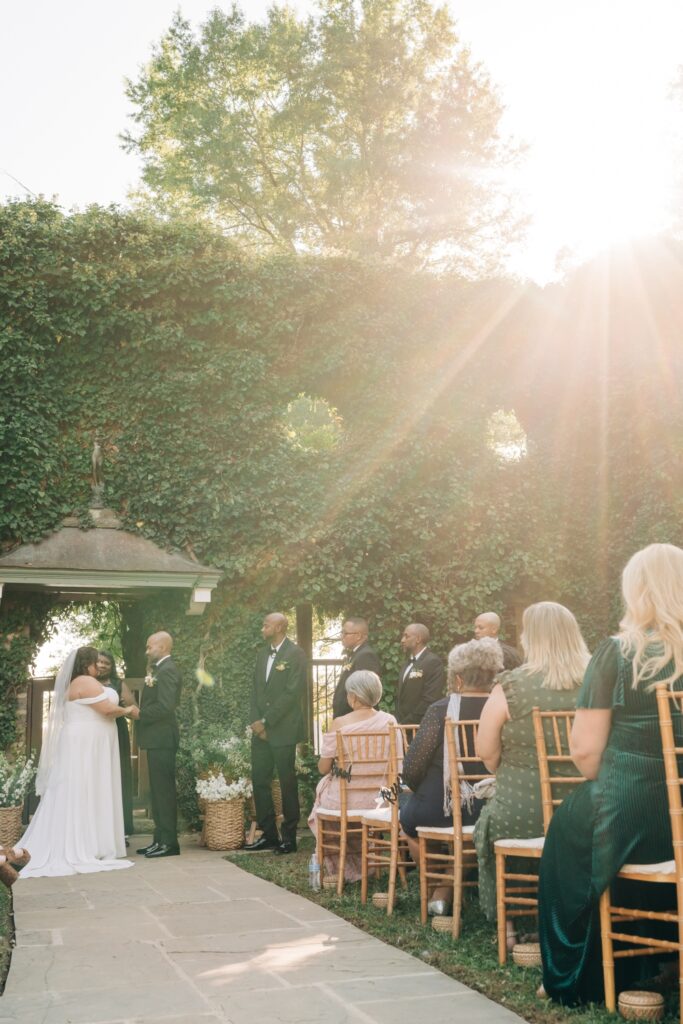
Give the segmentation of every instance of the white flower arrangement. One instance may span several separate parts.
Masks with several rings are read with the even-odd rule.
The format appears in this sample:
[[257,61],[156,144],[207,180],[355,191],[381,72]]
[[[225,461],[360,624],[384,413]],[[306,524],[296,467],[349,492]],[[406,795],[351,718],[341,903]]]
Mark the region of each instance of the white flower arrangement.
[[4,753],[0,753],[0,807],[12,807],[21,805],[28,794],[37,770],[32,757],[27,757],[20,755],[13,759],[8,758]]
[[243,776],[234,782],[228,782],[222,772],[216,774],[210,773],[207,778],[199,778],[196,783],[196,791],[199,797],[210,802],[239,798],[246,799],[252,796],[253,788],[251,780]]

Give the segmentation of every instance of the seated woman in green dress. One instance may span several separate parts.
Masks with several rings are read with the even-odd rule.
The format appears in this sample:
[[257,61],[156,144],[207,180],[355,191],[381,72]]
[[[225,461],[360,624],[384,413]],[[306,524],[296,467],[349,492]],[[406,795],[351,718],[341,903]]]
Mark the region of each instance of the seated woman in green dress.
[[[541,602],[530,606],[524,611],[521,644],[525,657],[523,665],[500,676],[481,714],[476,751],[488,769],[496,774],[496,793],[484,808],[475,828],[474,838],[479,868],[479,899],[486,917],[492,922],[496,920],[495,841],[506,838],[529,839],[544,834],[538,766],[531,709],[538,706],[542,711],[574,709],[578,689],[590,656],[576,619],[568,609],[554,602]],[[516,940],[513,920],[508,920],[508,946],[512,946]]]
[[[543,984],[547,995],[568,1006],[603,998],[599,918],[599,897],[625,863],[656,863],[672,859],[672,841],[654,683],[664,681],[676,689],[683,689],[683,550],[668,544],[653,544],[634,555],[623,571],[622,588],[625,610],[618,635],[603,642],[592,657],[579,695],[571,742],[572,758],[588,780],[568,796],[552,817],[541,861],[539,893],[539,925],[543,962]],[[655,957],[617,960],[622,969],[616,985],[622,988],[634,970],[656,972]],[[669,898],[665,885],[644,887],[644,897]],[[673,721],[679,744],[683,735],[681,720]]]

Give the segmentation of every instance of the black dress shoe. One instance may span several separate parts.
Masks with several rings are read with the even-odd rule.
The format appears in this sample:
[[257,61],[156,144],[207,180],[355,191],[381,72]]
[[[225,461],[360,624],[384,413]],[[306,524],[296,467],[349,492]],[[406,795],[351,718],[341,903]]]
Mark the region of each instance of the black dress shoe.
[[284,855],[297,852],[297,846],[295,842],[282,842],[273,851],[275,855]]
[[280,844],[280,842],[278,838],[271,839],[264,835],[263,834],[260,838],[251,843],[245,845],[243,849],[248,852],[256,852],[264,850],[277,848]]
[[178,845],[160,844],[156,846],[157,847],[144,855],[148,859],[175,856],[180,854],[180,850]]
[[135,851],[139,854],[145,855],[154,850],[157,849],[160,844],[154,841],[144,848],[140,848]]

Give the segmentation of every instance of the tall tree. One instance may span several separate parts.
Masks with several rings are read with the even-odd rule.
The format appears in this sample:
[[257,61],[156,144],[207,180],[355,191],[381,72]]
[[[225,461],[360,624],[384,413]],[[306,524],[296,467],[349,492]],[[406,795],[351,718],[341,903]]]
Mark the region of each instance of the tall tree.
[[423,0],[322,0],[320,17],[300,20],[288,8],[272,6],[264,24],[248,24],[236,5],[227,13],[215,9],[196,35],[179,14],[137,80],[126,86],[136,128],[123,136],[125,146],[142,157],[147,198],[160,210],[204,215],[244,242],[295,251],[353,252],[405,259],[419,265],[437,261],[471,273],[492,268],[518,227],[501,173],[517,153],[500,135],[501,104],[486,74],[459,42],[451,15]]

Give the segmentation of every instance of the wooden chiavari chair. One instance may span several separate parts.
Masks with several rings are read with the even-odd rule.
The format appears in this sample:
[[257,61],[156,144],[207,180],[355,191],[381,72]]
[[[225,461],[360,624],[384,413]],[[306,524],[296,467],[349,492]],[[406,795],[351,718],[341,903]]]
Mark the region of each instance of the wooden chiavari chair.
[[474,826],[463,826],[460,787],[460,782],[474,783],[490,776],[481,772],[481,763],[475,752],[476,739],[479,723],[477,719],[456,721],[445,719],[445,745],[448,749],[453,813],[453,826],[441,828],[418,826],[421,922],[426,925],[428,918],[428,904],[430,884],[453,886],[452,935],[455,940],[460,937],[463,887],[476,887],[478,883],[473,879],[465,880],[465,872],[476,872],[477,860],[473,840]]
[[[621,879],[675,886],[671,909],[665,912],[615,906],[611,902],[610,888],[605,889],[600,901],[600,914],[606,1008],[612,1012],[616,1010],[614,959],[677,952],[679,961],[680,1020],[683,1024],[683,806],[681,794],[683,781],[683,740],[677,745],[672,714],[672,704],[677,715],[677,731],[680,737],[682,731],[681,712],[683,693],[672,691],[665,682],[656,685],[656,694],[663,753],[665,774],[661,784],[666,785],[672,831],[674,859],[666,862],[645,865],[625,864],[616,876]],[[624,926],[633,921],[657,921],[677,925],[678,941],[652,938],[624,930]],[[619,950],[614,949],[614,941],[620,944]]]
[[[390,755],[390,737],[388,732],[351,733],[337,732],[337,753],[332,770],[340,779],[340,810],[332,810],[321,808],[317,811],[318,856],[320,861],[321,883],[324,876],[324,856],[334,855],[338,856],[337,893],[342,895],[349,839],[358,839],[358,852],[362,854],[363,815],[375,811],[380,788],[388,786]],[[359,809],[350,809],[348,795],[351,777],[354,781],[353,790],[355,795],[362,794],[365,806]]]
[[387,796],[388,807],[380,808],[365,815],[362,820],[362,865],[361,898],[363,904],[367,903],[369,874],[388,869],[388,888],[386,909],[387,915],[392,915],[395,901],[397,874],[403,888],[407,887],[406,868],[413,864],[407,845],[400,837],[399,805],[400,787],[400,773],[402,756],[420,725],[409,724],[389,725],[390,751]]
[[528,839],[505,838],[495,842],[497,901],[497,927],[499,964],[505,964],[507,957],[507,919],[538,913],[538,874],[508,870],[507,858],[541,859],[545,835],[554,811],[571,789],[584,780],[575,767],[569,753],[571,732],[575,710],[542,711],[533,707],[533,723],[539,770],[544,835]]

